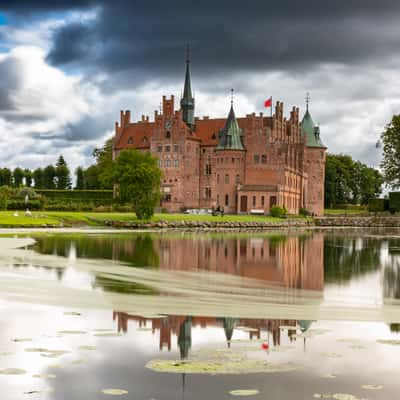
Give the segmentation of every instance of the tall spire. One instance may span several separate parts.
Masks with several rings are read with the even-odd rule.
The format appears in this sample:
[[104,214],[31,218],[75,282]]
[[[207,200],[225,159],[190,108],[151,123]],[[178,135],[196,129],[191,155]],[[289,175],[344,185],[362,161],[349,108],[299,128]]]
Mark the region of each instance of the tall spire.
[[310,94],[308,91],[306,94],[306,99],[305,97],[306,103],[306,112],[310,111],[309,110]]
[[188,44],[187,48],[186,61],[186,69],[184,86],[183,95],[180,102],[183,115],[183,120],[190,128],[194,128],[194,111],[195,101],[192,92],[191,88],[190,71],[189,64],[190,66],[190,50]]
[[224,128],[220,131],[219,136],[219,142],[216,150],[245,150],[242,141],[242,135],[243,131],[239,126],[234,112],[233,105],[233,89],[231,89],[231,106]]

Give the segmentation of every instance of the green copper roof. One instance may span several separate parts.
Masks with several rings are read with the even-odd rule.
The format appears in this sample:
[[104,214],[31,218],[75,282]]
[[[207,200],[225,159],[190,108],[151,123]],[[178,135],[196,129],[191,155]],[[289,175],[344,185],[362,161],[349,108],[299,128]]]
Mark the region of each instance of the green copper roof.
[[245,150],[243,145],[241,135],[242,137],[242,130],[239,126],[233,109],[233,105],[232,105],[227,119],[224,128],[220,131],[219,136],[219,142],[216,150]]
[[306,139],[306,143],[307,147],[316,147],[325,148],[325,145],[323,143],[320,138],[320,134],[319,127],[315,126],[314,122],[308,110],[309,109],[307,109],[305,114],[301,123],[301,125],[304,135]]

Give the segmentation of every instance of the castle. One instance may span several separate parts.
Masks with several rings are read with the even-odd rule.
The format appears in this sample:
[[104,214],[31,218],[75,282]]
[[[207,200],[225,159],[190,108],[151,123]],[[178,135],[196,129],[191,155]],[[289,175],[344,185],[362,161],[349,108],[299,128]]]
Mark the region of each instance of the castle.
[[113,139],[113,158],[117,157],[122,150],[131,148],[150,152],[159,159],[159,165],[163,173],[161,206],[171,212],[177,212],[189,208],[202,208],[223,207],[226,213],[247,213],[254,212],[268,214],[272,206],[277,205],[286,208],[289,213],[297,214],[302,207],[315,215],[322,215],[324,208],[325,147],[320,138],[319,128],[314,124],[308,108],[301,122],[299,118],[299,108],[293,106],[288,119],[283,114],[283,102],[276,102],[275,111],[271,117],[253,113],[241,118],[236,118],[232,101],[227,118],[194,117],[195,100],[192,94],[190,74],[190,62],[187,58],[184,89],[180,104],[180,109],[176,111],[174,96],[162,98],[162,110],[154,112],[154,121],[143,115],[140,121],[132,123],[130,111],[120,111],[120,122],[115,122],[115,135]]

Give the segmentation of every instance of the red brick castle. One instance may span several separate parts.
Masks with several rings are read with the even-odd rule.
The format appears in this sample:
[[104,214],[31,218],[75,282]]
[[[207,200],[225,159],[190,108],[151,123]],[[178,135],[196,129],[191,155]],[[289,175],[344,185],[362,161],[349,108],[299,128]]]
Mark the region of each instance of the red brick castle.
[[325,147],[320,138],[319,127],[315,126],[308,109],[308,101],[306,112],[301,123],[299,117],[299,108],[293,107],[289,118],[283,117],[283,103],[278,101],[275,107],[275,113],[270,117],[253,113],[241,118],[236,118],[232,101],[228,117],[212,119],[208,117],[198,118],[194,116],[195,100],[192,94],[188,59],[187,61],[183,96],[180,101],[180,110],[175,110],[174,95],[168,99],[163,95],[161,112],[155,111],[153,121],[144,115],[139,122],[132,122],[130,111],[121,111],[120,122],[115,124],[115,136],[113,140],[114,158],[124,149],[131,148],[150,152],[159,158],[159,165],[163,172],[162,189],[163,197],[162,206],[171,211],[180,211],[186,208],[208,208],[219,206],[223,207],[226,213],[248,213],[254,211],[268,213],[273,204],[286,207],[289,213],[298,213],[301,207],[317,215],[322,215],[324,207]]

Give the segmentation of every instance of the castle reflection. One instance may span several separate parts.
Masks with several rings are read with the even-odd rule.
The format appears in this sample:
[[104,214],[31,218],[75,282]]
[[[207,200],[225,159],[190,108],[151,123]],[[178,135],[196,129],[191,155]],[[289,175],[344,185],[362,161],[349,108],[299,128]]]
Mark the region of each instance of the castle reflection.
[[[128,333],[128,321],[134,321],[139,328],[150,328],[153,335],[159,338],[159,349],[171,351],[173,337],[176,337],[181,358],[184,359],[188,357],[192,344],[192,329],[198,327],[204,328],[217,327],[224,330],[227,345],[229,348],[235,329],[247,332],[249,340],[256,339],[260,339],[267,336],[269,344],[278,347],[281,343],[282,335],[287,335],[290,342],[296,340],[296,333],[299,328],[304,333],[310,326],[312,321],[279,320],[261,319],[245,319],[228,317],[216,318],[212,317],[180,316],[147,317],[114,311],[112,320],[116,321],[118,332]],[[286,329],[291,326],[294,329]],[[284,325],[285,329],[281,329]]]

